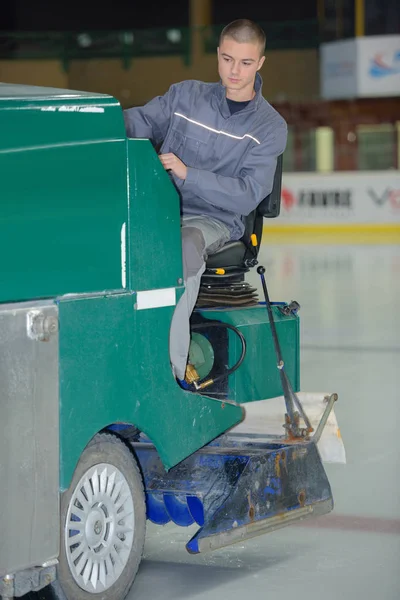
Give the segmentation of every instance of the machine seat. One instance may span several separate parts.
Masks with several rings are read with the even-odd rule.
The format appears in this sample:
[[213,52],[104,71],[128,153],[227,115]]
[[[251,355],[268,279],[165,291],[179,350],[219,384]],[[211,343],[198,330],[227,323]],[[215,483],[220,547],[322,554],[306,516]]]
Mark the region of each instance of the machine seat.
[[280,154],[277,161],[272,191],[244,220],[245,232],[241,240],[228,242],[220,249],[208,257],[206,263],[206,268],[202,276],[197,304],[198,308],[226,305],[237,305],[248,306],[256,304],[258,300],[256,290],[244,281],[246,272],[258,263],[257,258],[261,242],[264,219],[277,217],[280,213],[282,173],[282,166],[283,158]]
[[206,265],[207,269],[211,269],[235,267],[242,265],[244,256],[246,251],[246,245],[240,240],[227,242],[225,245],[216,252],[208,257]]

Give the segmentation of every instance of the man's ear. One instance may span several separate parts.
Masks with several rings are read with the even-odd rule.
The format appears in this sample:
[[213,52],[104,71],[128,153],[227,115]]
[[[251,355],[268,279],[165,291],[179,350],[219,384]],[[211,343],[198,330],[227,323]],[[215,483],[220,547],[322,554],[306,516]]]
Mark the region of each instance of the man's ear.
[[219,45],[217,48],[217,56],[219,59]]
[[259,64],[257,70],[260,70],[264,63],[266,58],[265,56],[262,56],[259,62]]

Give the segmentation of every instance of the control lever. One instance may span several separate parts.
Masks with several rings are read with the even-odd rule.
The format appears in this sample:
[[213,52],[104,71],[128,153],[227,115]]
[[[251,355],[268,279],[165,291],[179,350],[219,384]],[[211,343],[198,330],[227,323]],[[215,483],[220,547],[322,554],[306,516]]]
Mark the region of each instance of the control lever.
[[[297,395],[294,392],[286,372],[275,324],[273,317],[271,305],[265,280],[265,267],[259,266],[256,271],[260,276],[261,280],[272,333],[277,361],[277,368],[279,369],[286,408],[285,422],[284,426],[290,438],[309,438],[309,434],[314,431]],[[300,427],[300,415],[303,419],[306,427]]]

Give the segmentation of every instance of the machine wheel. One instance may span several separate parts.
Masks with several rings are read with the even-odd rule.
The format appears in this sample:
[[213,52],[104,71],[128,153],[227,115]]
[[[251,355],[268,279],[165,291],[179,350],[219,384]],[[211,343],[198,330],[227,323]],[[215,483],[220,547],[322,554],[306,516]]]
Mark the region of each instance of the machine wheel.
[[53,595],[60,600],[103,600],[124,600],[136,576],[142,556],[145,538],[146,519],[145,498],[141,475],[132,452],[126,444],[114,435],[98,433],[82,453],[69,488],[61,497],[61,521],[60,554],[56,582],[51,584]]

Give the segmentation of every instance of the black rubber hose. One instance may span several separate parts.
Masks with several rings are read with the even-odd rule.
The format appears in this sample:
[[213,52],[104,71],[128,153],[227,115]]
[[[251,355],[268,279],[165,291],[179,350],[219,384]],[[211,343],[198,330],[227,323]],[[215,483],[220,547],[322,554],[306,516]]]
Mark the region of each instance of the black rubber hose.
[[237,328],[230,324],[222,322],[212,321],[194,324],[191,327],[192,330],[201,329],[206,329],[210,327],[224,327],[233,331],[237,334],[241,342],[242,349],[241,354],[238,360],[232,367],[228,368],[225,372],[213,379],[213,383],[229,375],[235,371],[242,363],[245,357],[247,348],[245,339],[243,335]]

